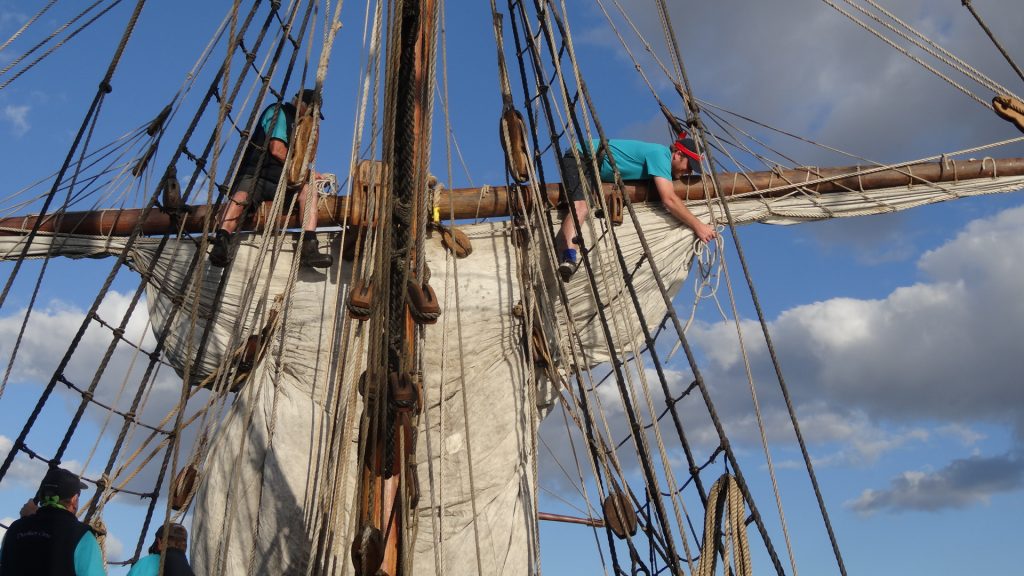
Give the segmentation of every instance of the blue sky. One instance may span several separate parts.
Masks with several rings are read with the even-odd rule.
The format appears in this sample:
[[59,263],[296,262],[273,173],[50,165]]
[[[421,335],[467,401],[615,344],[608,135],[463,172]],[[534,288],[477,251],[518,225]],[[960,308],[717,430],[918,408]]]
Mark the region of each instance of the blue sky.
[[[1020,342],[1024,336],[1024,310],[1015,297],[1024,287],[1024,197],[1019,193],[953,202],[891,215],[788,227],[748,226],[739,231],[810,447],[848,568],[855,574],[1013,572],[1010,551],[1023,534],[1013,521],[1023,513],[1024,464]],[[908,160],[1016,137],[1020,132],[816,0],[728,1],[677,5],[672,13],[691,85],[700,99],[882,163]],[[7,195],[56,170],[79,125],[131,8],[126,2],[0,92],[0,138]],[[93,139],[103,144],[146,122],[168,103],[226,11],[226,3],[192,1],[148,4],[114,79]],[[453,185],[505,183],[496,129],[500,105],[489,11],[485,2],[449,6],[447,44],[451,123],[470,174],[456,168]],[[53,262],[41,294],[27,350],[0,402],[0,453],[22,426],[24,406],[34,403],[48,362],[61,352],[110,266],[102,262]],[[597,9],[585,2],[568,2],[577,50],[608,135],[653,140],[666,136],[657,107]],[[750,400],[726,325],[712,306],[703,306],[691,336],[763,513],[778,524],[760,445],[751,422]],[[763,348],[751,347],[799,570],[805,574],[837,574],[791,434],[787,433]],[[348,163],[363,23],[360,3],[348,2],[324,92],[325,112],[317,169],[343,175]],[[888,6],[909,22],[1014,91],[1024,92],[1022,85],[959,3],[906,0]],[[589,555],[563,552],[593,547],[594,536],[585,528],[542,525],[544,568],[549,573],[597,573]],[[974,3],[1012,54],[1024,59],[1023,18],[1012,0]],[[5,362],[37,269],[29,265],[0,313],[0,349]],[[765,132],[763,136],[807,165],[841,165],[857,163]],[[0,1],[0,40],[8,37],[37,9],[36,2]],[[31,488],[32,468],[21,483],[6,480],[0,490],[0,517],[13,516]],[[625,2],[660,55],[664,53],[654,12],[647,3]],[[754,319],[731,245],[726,250],[745,327]],[[137,279],[122,272],[105,307],[123,309]],[[432,170],[444,176],[443,107],[438,103]],[[72,404],[64,396],[46,415],[61,431]],[[678,108],[671,87],[655,68],[647,68],[661,97]],[[561,482],[550,461],[541,461],[542,484],[556,490]],[[0,69],[32,44],[27,39],[0,52]],[[47,32],[79,8],[65,7],[45,16]],[[140,507],[124,501],[116,511],[128,524]],[[991,152],[997,156],[1024,156],[1020,146]],[[541,510],[559,511],[561,505],[542,495]],[[676,357],[672,366],[682,383],[688,368]],[[560,424],[547,421],[543,433],[557,439]],[[71,453],[81,463],[90,448],[85,442]],[[82,435],[95,431],[100,418],[92,414]],[[140,339],[146,331],[142,318],[130,325]],[[129,547],[135,535],[114,533]],[[44,432],[38,442],[56,442]],[[688,309],[685,289],[679,305]]]

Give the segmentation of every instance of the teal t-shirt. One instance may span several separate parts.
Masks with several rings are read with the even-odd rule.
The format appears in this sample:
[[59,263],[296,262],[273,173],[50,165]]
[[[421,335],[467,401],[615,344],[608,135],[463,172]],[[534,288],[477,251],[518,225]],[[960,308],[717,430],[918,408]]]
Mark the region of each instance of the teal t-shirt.
[[[610,153],[614,158],[619,171],[623,180],[645,180],[656,176],[672,180],[671,163],[671,150],[665,145],[633,140],[611,139],[608,143]],[[604,157],[600,166],[600,175],[603,182],[614,182],[614,173],[608,159]],[[592,150],[596,150],[600,144],[599,140],[591,140]]]
[[289,136],[285,111],[282,107],[272,106],[265,110],[261,118],[261,125],[264,131],[270,138],[280,140],[286,144],[289,142]]
[[157,576],[159,572],[160,556],[159,554],[151,554],[142,558],[134,564],[128,574],[128,576]]
[[91,531],[85,533],[80,539],[75,549],[74,556],[74,561],[76,576],[105,576],[106,572],[104,567],[102,555],[98,542]]

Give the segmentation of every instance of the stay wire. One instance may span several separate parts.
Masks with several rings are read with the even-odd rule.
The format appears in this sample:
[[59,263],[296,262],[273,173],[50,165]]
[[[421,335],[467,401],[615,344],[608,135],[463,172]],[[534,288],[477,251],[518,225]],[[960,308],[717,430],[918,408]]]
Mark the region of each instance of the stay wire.
[[[554,39],[554,33],[547,18],[552,18],[566,42],[562,47],[568,51],[572,59],[572,50],[564,24],[555,11],[548,11],[540,5],[541,0],[536,0],[538,14],[548,15],[539,19],[549,53],[556,70],[562,95],[566,100],[567,109],[575,125],[579,125],[574,106],[570,102],[575,103],[577,98],[569,98],[569,89],[558,67],[560,50],[557,49]],[[627,382],[627,374],[622,371],[622,365],[612,350],[612,368],[616,373],[616,380],[627,416],[634,431],[638,430],[640,416],[633,402]],[[597,309],[606,342],[614,342],[604,305],[600,298],[588,252],[585,248],[582,253],[584,266],[586,270],[592,293],[597,300]],[[641,467],[648,485],[652,491],[657,491],[658,482],[653,467],[645,435],[636,434],[635,441]],[[662,501],[656,500],[655,507],[661,528],[665,533],[668,546],[669,561],[674,567],[678,567],[680,557],[676,550],[670,522]],[[578,231],[580,228],[580,221],[571,203],[569,212]],[[584,83],[578,77],[578,72],[574,59],[572,63],[581,92],[585,95]],[[621,251],[617,251],[618,257],[622,258]]]
[[18,30],[0,46],[0,53],[6,48],[23,33],[39,18],[43,15],[55,4],[57,0],[51,0],[34,15],[25,22],[19,30]]
[[1013,58],[1009,54],[974,8],[971,0],[962,0],[962,3],[974,17],[983,30],[1020,78],[1024,81],[1024,73]]
[[[739,238],[734,219],[726,201],[723,200],[720,205],[728,220],[731,234],[752,298],[787,408],[804,460],[829,537],[836,561],[842,575],[846,576],[846,570],[838,544],[813,467],[796,415],[795,411],[768,328]],[[764,535],[764,529],[744,479],[740,473],[731,451],[727,449],[727,454],[732,462],[739,486],[747,500],[759,528]],[[699,142],[706,141],[704,128],[695,101],[691,97],[689,111],[692,115],[690,124],[695,128],[694,135]],[[684,339],[684,348],[699,383],[703,395],[707,395],[707,390],[702,378],[696,370],[695,359],[689,346]],[[704,147],[711,170],[711,182],[716,195],[721,199],[721,194],[715,176],[715,164],[710,150]],[[684,66],[682,70],[683,85],[687,94],[693,94]],[[774,551],[770,549],[777,570],[782,573],[782,566],[774,555]],[[795,571],[795,560],[787,538],[787,546]]]
[[[527,102],[540,102],[549,131],[553,134],[558,132],[550,100],[547,96],[548,86],[542,58],[534,34],[532,30],[523,0],[507,0],[513,23],[512,27],[518,58],[524,93]],[[592,462],[604,462],[598,449],[600,435],[594,430],[595,425],[583,384],[583,379],[577,373],[577,380],[580,387],[580,401],[584,418],[584,430]],[[528,87],[526,64],[523,57],[524,53],[528,55],[538,90],[538,97],[535,101],[531,96]],[[539,122],[533,105],[527,105],[535,151],[539,150],[537,126]],[[605,531],[612,562],[615,567],[619,566],[615,543],[611,531],[606,527]],[[549,243],[554,244],[554,234],[549,223],[544,239]],[[605,480],[596,469],[595,477],[599,490],[603,490]],[[552,137],[552,145],[559,154],[557,137]],[[544,180],[542,171],[538,171],[537,175],[542,185]],[[565,298],[565,287],[560,287],[563,302]],[[542,12],[540,5],[535,4],[538,12]],[[515,25],[517,13],[520,25]],[[522,27],[522,39],[520,35],[520,26]]]
[[[112,58],[106,74],[101,82],[96,94],[54,183],[27,237],[20,256],[17,260],[0,296],[0,310],[5,302],[14,281],[27,253],[43,222],[43,218],[52,202],[65,173],[69,167],[86,130],[91,123],[101,104],[105,95],[110,87],[109,82],[132,33],[140,13],[146,0],[139,0]],[[38,416],[43,404],[49,396],[56,382],[56,378],[51,378],[50,383],[46,386],[37,406],[30,415],[25,427],[15,442],[15,447],[23,444],[30,428]],[[12,448],[0,468],[0,481],[5,476],[12,463],[17,451]],[[72,341],[72,351],[80,341],[89,322],[87,317]],[[62,373],[70,359],[70,354],[66,354],[60,363],[55,374]],[[95,313],[101,299],[97,297],[89,314]],[[108,289],[113,279],[111,275],[104,284],[103,293]],[[125,260],[126,250],[119,257],[117,266]]]
[[[118,5],[123,0],[114,0],[112,4],[71,33],[68,37],[62,40],[48,50],[33,61],[22,68],[0,85],[0,90],[4,89],[40,62],[73,38],[79,33]],[[24,58],[17,58],[0,71],[0,77],[4,74]],[[41,45],[41,44],[31,50],[33,51]]]

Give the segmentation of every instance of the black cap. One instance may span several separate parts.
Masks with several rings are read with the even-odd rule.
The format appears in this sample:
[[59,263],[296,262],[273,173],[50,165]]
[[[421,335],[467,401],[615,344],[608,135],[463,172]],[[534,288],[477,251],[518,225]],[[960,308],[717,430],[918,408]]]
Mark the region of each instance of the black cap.
[[69,499],[78,494],[84,489],[88,487],[77,475],[65,469],[57,467],[51,467],[43,479],[40,486],[40,494],[43,498],[56,495],[63,500]]
[[671,149],[682,152],[689,160],[689,166],[693,174],[701,175],[701,156],[693,139],[685,132],[680,132]]
[[[309,88],[300,89],[296,96],[296,100],[300,101],[309,106],[312,106],[317,103],[321,102],[315,89]],[[321,120],[325,118],[321,109],[319,116]]]

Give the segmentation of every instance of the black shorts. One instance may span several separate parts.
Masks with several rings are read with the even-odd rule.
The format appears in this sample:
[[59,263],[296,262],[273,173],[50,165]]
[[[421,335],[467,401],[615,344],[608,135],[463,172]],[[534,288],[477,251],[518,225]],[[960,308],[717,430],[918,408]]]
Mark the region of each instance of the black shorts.
[[[584,188],[580,178],[580,172],[577,160],[573,155],[571,151],[564,153],[560,161],[560,165],[563,181],[563,189],[570,200],[575,201],[581,201],[585,199]],[[583,163],[584,174],[590,182],[594,182],[592,164],[589,158],[585,157],[579,158]]]
[[[247,192],[249,196],[247,201],[253,206],[258,206],[260,203],[273,200],[277,189],[278,182],[257,176],[244,174],[238,176],[232,191],[232,196],[236,192]],[[290,192],[286,187],[286,193]]]

